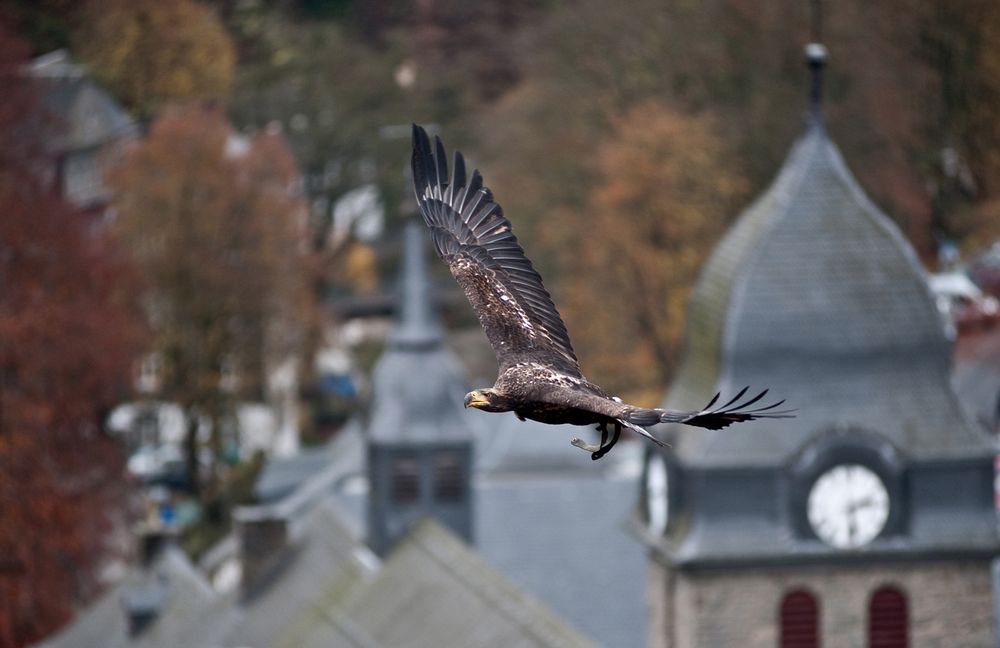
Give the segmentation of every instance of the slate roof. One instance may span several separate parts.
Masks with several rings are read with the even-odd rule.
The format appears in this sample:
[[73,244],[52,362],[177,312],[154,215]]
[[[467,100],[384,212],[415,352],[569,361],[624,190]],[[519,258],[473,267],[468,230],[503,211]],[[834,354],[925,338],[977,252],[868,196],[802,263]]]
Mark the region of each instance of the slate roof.
[[476,483],[475,551],[519,586],[540,599],[598,643],[608,647],[645,645],[647,615],[645,596],[647,561],[646,551],[625,528],[625,520],[635,504],[638,488],[638,455],[643,451],[638,441],[620,442],[613,452],[599,462],[593,462],[587,454],[569,446],[558,428],[547,430],[528,429],[523,432],[553,435],[561,440],[562,452],[571,457],[578,454],[589,464],[583,470],[517,470],[480,475]]
[[[77,617],[67,628],[40,645],[49,648],[88,646],[174,648],[179,646],[222,647],[341,648],[439,648],[443,646],[491,647],[586,647],[594,644],[533,597],[518,589],[448,531],[430,519],[418,523],[382,565],[355,536],[336,508],[328,502],[312,508],[297,522],[292,549],[276,572],[259,588],[244,598],[215,594],[181,551],[171,547],[148,569],[132,569],[126,581]],[[122,602],[127,597],[162,603],[158,616],[144,632],[130,639]]]
[[[104,648],[132,648],[178,646],[209,646],[205,639],[219,634],[228,621],[228,615],[220,599],[180,549],[169,546],[159,553],[148,568],[137,567],[130,570],[124,580],[101,597],[68,625],[36,646],[40,648],[78,648],[84,646],[100,646]],[[130,637],[125,605],[129,601],[136,603],[140,598],[153,599],[163,603],[158,615],[143,632],[135,637]]]
[[298,453],[285,457],[272,457],[268,459],[254,485],[254,497],[259,504],[275,503],[291,495],[305,483],[322,474],[330,474],[330,482],[337,482],[364,471],[364,447],[361,422],[357,417],[349,421],[330,441],[320,446],[301,449]]
[[[380,645],[436,648],[443,646],[485,646],[511,648],[539,646],[587,647],[594,644],[532,597],[520,590],[500,575],[446,529],[426,518],[417,525],[392,553],[373,581],[344,606],[344,614],[365,631]],[[322,645],[311,641],[305,645]]]
[[65,50],[58,50],[32,60],[30,68],[31,75],[43,81],[45,88],[43,99],[45,107],[58,117],[61,123],[50,135],[49,148],[54,151],[63,152],[94,148],[124,137],[130,138],[138,134],[138,126],[116,101],[90,78],[86,76],[82,67],[71,62]]
[[468,389],[459,361],[443,342],[443,334],[430,304],[430,288],[424,260],[425,235],[416,222],[410,221],[405,230],[403,264],[400,274],[397,317],[388,337],[386,349],[374,367],[372,405],[368,427],[372,440],[379,442],[419,442],[431,440],[456,440],[468,438],[468,430],[476,424],[464,409],[462,400]]
[[799,411],[794,419],[758,422],[719,431],[672,429],[677,456],[688,465],[753,467],[783,465],[813,434],[836,427],[853,426],[876,431],[915,459],[978,457],[990,452],[988,442],[966,421],[949,386],[949,348],[916,255],[893,223],[866,197],[817,118],[794,147],[772,186],[742,214],[705,264],[689,305],[683,365],[665,400],[665,407],[696,408],[717,391],[733,394],[745,385],[768,387]]
[[328,501],[309,510],[301,521],[293,521],[293,540],[290,554],[275,573],[234,607],[235,615],[220,645],[226,646],[360,646],[375,645],[337,610],[356,588],[363,588],[378,565],[378,560],[355,537],[334,506]]

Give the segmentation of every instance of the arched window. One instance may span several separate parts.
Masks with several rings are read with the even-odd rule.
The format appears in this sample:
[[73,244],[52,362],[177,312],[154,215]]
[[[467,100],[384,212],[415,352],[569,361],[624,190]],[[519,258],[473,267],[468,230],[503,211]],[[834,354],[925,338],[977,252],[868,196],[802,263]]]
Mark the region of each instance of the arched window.
[[895,587],[886,586],[877,590],[872,594],[869,605],[868,636],[869,648],[908,648],[908,623],[907,602],[903,593]]
[[818,648],[819,642],[818,604],[815,597],[807,591],[801,590],[789,592],[782,600],[780,611],[780,633],[779,648]]

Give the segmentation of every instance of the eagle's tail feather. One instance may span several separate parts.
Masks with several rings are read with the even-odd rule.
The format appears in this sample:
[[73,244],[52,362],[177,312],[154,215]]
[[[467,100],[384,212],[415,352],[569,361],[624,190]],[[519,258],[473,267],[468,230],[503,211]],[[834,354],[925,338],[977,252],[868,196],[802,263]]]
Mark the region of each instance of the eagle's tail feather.
[[719,393],[714,397],[706,407],[698,411],[654,410],[660,414],[659,422],[670,423],[679,423],[711,429],[720,429],[733,423],[765,418],[793,418],[795,409],[776,410],[786,401],[781,400],[769,405],[750,409],[746,409],[759,402],[767,393],[766,389],[754,396],[741,403],[735,404],[747,393],[746,387],[724,405],[712,408],[719,398]]
[[632,424],[645,427],[655,425],[661,422],[661,410],[637,407],[627,406],[627,410],[623,416],[623,420],[630,424]]
[[[745,398],[748,389],[744,388],[722,405],[715,406],[721,396],[717,393],[705,407],[697,411],[685,411],[643,408],[627,406],[621,420],[624,425],[634,430],[638,427],[648,427],[663,423],[678,423],[711,429],[720,429],[733,423],[765,418],[772,419],[794,417],[794,409],[777,409],[785,402],[782,400],[768,405],[760,406],[750,409],[751,406],[758,405],[768,392],[766,389],[751,397]],[[641,434],[649,436],[644,429]]]
[[[618,419],[621,424],[626,428],[631,430],[652,441],[662,447],[670,447],[668,444],[660,440],[643,428],[629,420],[623,419]],[[638,412],[655,412],[655,410],[649,410],[639,409]],[[659,421],[657,416],[657,420],[654,423]]]

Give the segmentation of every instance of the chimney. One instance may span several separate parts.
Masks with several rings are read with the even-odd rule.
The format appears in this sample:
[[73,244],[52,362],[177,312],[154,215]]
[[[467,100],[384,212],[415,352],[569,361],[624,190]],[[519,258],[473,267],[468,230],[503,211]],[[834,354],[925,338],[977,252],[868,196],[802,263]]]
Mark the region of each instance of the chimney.
[[247,599],[265,582],[274,574],[287,555],[290,547],[289,526],[287,518],[279,515],[268,515],[266,511],[258,507],[245,507],[237,510],[234,516],[240,545],[241,581],[242,596]]
[[121,595],[121,603],[127,618],[129,638],[136,638],[146,630],[158,616],[167,598],[167,590],[164,576],[159,576],[156,581],[144,585],[126,588]]
[[136,539],[136,550],[142,567],[149,567],[164,549],[174,544],[177,534],[175,529],[159,524],[141,523],[134,527],[134,532]]

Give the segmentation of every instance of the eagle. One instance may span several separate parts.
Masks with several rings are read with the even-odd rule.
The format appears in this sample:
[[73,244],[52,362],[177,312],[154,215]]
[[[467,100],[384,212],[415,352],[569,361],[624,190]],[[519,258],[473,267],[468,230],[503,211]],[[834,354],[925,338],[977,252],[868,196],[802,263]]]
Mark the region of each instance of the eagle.
[[733,423],[763,418],[784,418],[792,416],[791,410],[777,410],[784,401],[759,406],[767,390],[743,400],[749,388],[744,388],[734,397],[718,407],[719,393],[698,412],[647,408],[627,404],[584,378],[564,324],[538,273],[524,253],[506,217],[477,170],[467,175],[464,157],[455,150],[450,178],[445,150],[437,136],[433,148],[425,130],[414,123],[412,165],[415,194],[424,221],[430,231],[433,246],[467,296],[497,357],[498,376],[493,387],[477,389],[466,394],[464,405],[489,412],[513,412],[521,420],[529,419],[549,424],[596,425],[602,441],[596,446],[575,438],[570,442],[600,460],[616,443],[625,427],[661,446],[668,445],[643,428],[661,423],[677,423],[717,430]]

